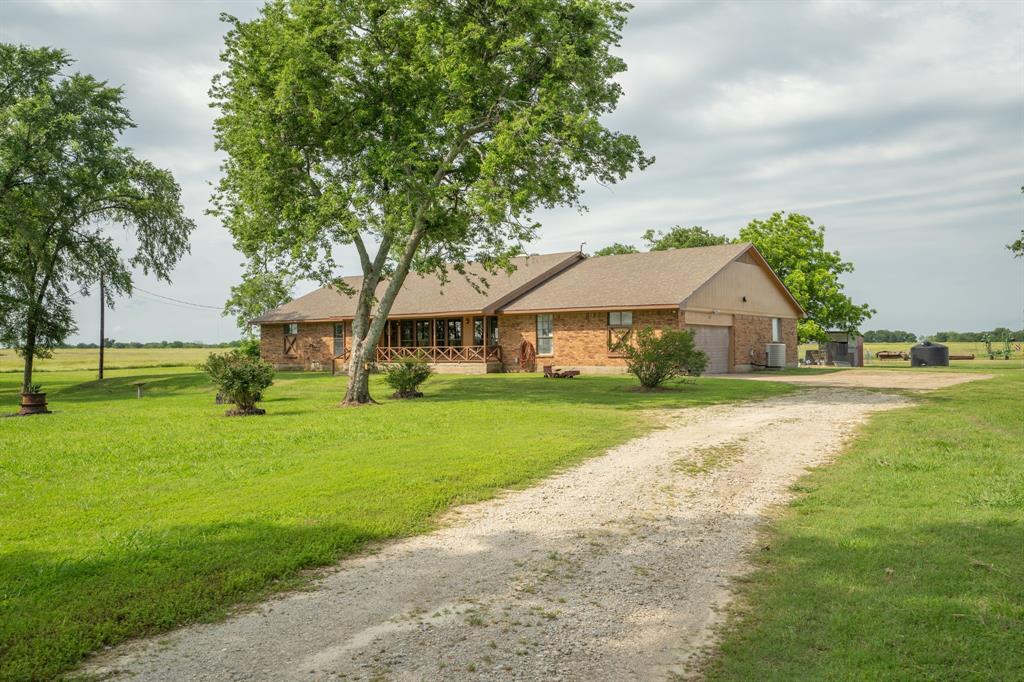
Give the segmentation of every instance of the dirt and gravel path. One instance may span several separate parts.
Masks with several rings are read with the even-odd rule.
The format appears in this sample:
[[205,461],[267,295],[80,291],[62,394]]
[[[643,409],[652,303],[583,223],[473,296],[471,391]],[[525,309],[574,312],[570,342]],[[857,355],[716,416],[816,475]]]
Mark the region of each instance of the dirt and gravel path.
[[876,370],[859,368],[855,369],[842,369],[827,373],[787,374],[773,375],[767,372],[741,374],[719,375],[723,378],[758,381],[777,381],[807,386],[829,386],[833,387],[895,389],[917,391],[938,389],[978,380],[993,378],[991,374],[953,372],[930,372],[926,370],[903,371],[898,369]]
[[221,623],[189,627],[156,639],[130,643],[94,658],[84,672],[142,680],[425,680],[448,679],[531,680],[596,680],[665,679],[685,670],[688,659],[706,643],[728,597],[727,582],[744,570],[744,552],[751,547],[766,508],[787,498],[789,485],[809,467],[828,461],[868,413],[907,404],[903,397],[848,388],[811,388],[768,401],[665,412],[664,427],[528,489],[454,511],[441,531],[384,545],[377,553],[348,560],[324,575],[313,590],[274,599]]

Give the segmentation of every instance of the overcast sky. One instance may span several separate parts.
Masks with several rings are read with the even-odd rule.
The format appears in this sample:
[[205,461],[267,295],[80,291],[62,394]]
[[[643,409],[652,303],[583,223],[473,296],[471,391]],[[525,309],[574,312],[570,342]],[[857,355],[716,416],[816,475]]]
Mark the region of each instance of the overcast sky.
[[[805,213],[827,228],[827,244],[857,266],[844,280],[855,301],[871,303],[879,312],[864,328],[900,328],[920,333],[1024,326],[1024,259],[1013,260],[1005,248],[1024,223],[1024,2],[912,3],[638,2],[630,17],[620,52],[630,68],[621,78],[626,94],[608,125],[637,135],[657,163],[611,189],[593,186],[586,193],[587,214],[564,210],[543,214],[541,236],[529,252],[598,248],[615,240],[639,244],[644,229],[697,224],[732,236],[749,221],[780,209]],[[123,139],[141,156],[171,170],[182,186],[186,210],[200,225],[192,237],[192,252],[176,269],[172,286],[139,276],[136,285],[167,297],[220,307],[241,273],[241,261],[223,227],[204,213],[220,161],[213,149],[207,91],[224,35],[219,12],[253,17],[261,3],[236,0],[142,1],[1,0],[0,41],[63,47],[77,60],[77,69],[125,87],[126,101],[138,126]],[[108,313],[108,336],[121,340],[229,340],[238,336],[234,321],[210,310],[178,306],[140,292]],[[99,302],[86,299],[76,309],[80,332],[73,340],[95,340]]]

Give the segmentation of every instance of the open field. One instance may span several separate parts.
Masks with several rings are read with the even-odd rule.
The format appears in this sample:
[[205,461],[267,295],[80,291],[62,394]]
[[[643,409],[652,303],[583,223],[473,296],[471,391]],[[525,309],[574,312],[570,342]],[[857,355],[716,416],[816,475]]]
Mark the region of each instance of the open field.
[[[961,368],[980,367],[1009,367],[1020,368],[1024,367],[1024,352],[1014,350],[1010,360],[996,359],[990,361],[985,352],[985,344],[981,342],[946,342],[951,355],[975,355],[975,359],[968,361],[951,361],[951,367]],[[913,343],[865,343],[865,350],[871,353],[871,357],[866,360],[866,366],[895,367],[909,367],[909,361],[893,360],[878,360],[873,356],[879,351],[885,350],[892,351],[903,351],[908,353]],[[806,350],[818,348],[817,344],[800,344],[799,349],[799,358],[803,358]],[[992,344],[995,349],[1003,348],[1001,342]],[[1011,343],[1011,349],[1024,342],[1019,341]]]
[[[281,374],[267,394],[265,417],[224,419],[203,376],[185,368],[113,371],[101,386],[87,372],[46,374],[53,415],[0,421],[0,679],[47,679],[76,664],[86,653],[133,636],[160,632],[179,624],[222,617],[230,606],[299,584],[301,569],[328,564],[371,541],[420,533],[433,527],[437,514],[452,505],[486,498],[503,489],[523,485],[625,441],[652,426],[644,409],[699,405],[778,395],[794,390],[782,384],[702,379],[677,391],[637,393],[628,377],[585,377],[569,381],[551,381],[528,375],[445,376],[432,378],[424,387],[428,398],[353,409],[338,409],[343,380],[322,374]],[[0,373],[0,405],[12,412],[17,404],[18,375]],[[132,381],[147,380],[145,399],[135,399]],[[376,376],[373,388],[379,398],[387,392]]]
[[[105,369],[121,369],[155,367],[195,366],[203,362],[211,352],[223,352],[229,349],[213,348],[171,348],[129,349],[107,348],[105,352]],[[43,372],[84,370],[96,372],[98,365],[98,349],[56,349],[51,358],[37,359],[34,365],[36,371]],[[21,372],[23,368],[23,361],[12,349],[0,348],[0,373]],[[47,383],[46,377],[39,377],[40,383]]]
[[753,558],[757,568],[739,587],[740,608],[736,608],[719,650],[706,665],[709,680],[790,679],[1024,679],[1024,573],[1021,550],[1024,542],[1024,422],[1021,411],[1024,371],[988,369],[996,378],[955,386],[915,397],[921,404],[895,414],[876,416],[834,465],[816,470],[792,488],[799,496],[764,535]]

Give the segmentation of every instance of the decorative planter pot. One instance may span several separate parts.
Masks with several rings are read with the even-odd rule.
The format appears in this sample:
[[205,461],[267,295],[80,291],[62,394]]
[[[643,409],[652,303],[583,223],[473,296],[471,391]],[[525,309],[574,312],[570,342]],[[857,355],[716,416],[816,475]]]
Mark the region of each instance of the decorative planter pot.
[[46,393],[21,393],[21,408],[18,413],[21,415],[47,414],[51,412],[47,408]]

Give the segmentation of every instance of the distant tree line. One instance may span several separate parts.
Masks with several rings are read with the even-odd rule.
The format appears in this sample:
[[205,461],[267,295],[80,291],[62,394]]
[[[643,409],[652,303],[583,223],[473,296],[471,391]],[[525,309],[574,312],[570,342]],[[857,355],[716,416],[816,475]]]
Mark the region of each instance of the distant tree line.
[[998,327],[990,331],[970,332],[942,331],[929,336],[929,340],[941,342],[978,342],[986,340],[987,337],[992,340],[1001,340],[1007,338],[1018,340],[1024,339],[1024,330],[1013,330],[1003,327]]
[[881,329],[879,330],[871,330],[863,332],[864,341],[869,343],[882,342],[910,342],[912,343],[917,341],[917,335],[911,332],[899,330],[893,330]]
[[[240,346],[241,340],[211,344],[199,341],[165,341],[151,342],[117,341],[113,339],[105,339],[104,345],[108,348],[127,349],[196,348],[236,348]],[[98,349],[98,343],[79,343],[75,344],[63,344],[56,347],[63,349]]]

